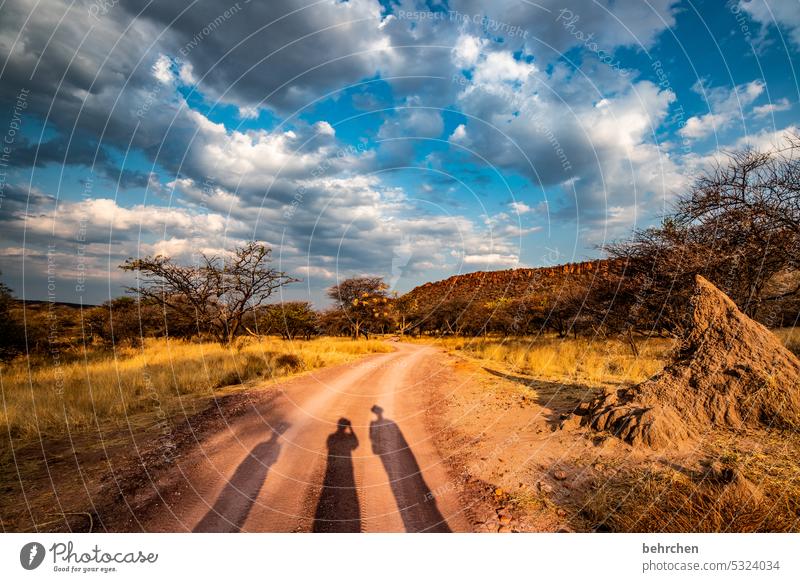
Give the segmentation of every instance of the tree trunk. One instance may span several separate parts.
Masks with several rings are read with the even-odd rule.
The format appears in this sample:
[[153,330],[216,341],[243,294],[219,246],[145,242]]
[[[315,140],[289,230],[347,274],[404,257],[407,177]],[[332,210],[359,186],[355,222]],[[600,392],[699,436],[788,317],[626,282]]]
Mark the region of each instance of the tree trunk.
[[638,358],[639,356],[639,352],[638,348],[635,343],[632,333],[632,329],[629,327],[627,331],[627,338],[630,346],[632,350],[634,356]]

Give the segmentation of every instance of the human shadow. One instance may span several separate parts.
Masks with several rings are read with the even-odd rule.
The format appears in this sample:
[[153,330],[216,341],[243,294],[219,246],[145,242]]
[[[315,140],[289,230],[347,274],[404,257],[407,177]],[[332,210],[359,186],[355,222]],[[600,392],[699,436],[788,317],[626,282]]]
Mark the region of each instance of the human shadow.
[[194,532],[215,532],[224,533],[240,531],[246,520],[266,478],[270,467],[277,461],[281,449],[280,436],[290,427],[285,422],[273,428],[270,439],[257,444],[239,465],[228,483],[218,497],[214,505],[193,529]]
[[533,400],[549,411],[545,417],[549,426],[554,430],[558,428],[566,415],[574,412],[581,403],[593,400],[601,391],[596,388],[575,382],[569,383],[553,382],[510,374],[484,367],[483,369],[492,375],[524,385],[532,391]]
[[383,409],[376,405],[370,410],[378,417],[370,423],[370,437],[373,453],[380,457],[387,475],[400,514],[407,532],[451,532],[447,522],[438,509],[435,497],[431,492],[422,475],[417,461],[399,427],[395,422],[383,416]]
[[326,442],[328,451],[327,466],[323,482],[323,487],[316,509],[312,532],[361,532],[361,518],[353,467],[352,453],[360,444],[352,428],[351,421],[345,418],[339,418],[336,431],[329,435]]

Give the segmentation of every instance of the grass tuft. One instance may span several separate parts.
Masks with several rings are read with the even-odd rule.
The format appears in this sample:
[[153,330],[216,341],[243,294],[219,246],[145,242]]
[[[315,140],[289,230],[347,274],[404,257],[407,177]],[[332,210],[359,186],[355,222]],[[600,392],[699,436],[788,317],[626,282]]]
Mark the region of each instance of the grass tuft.
[[776,483],[764,480],[765,471],[750,471],[761,478],[758,486],[741,475],[730,483],[706,476],[692,476],[674,472],[639,469],[621,473],[601,487],[582,508],[582,514],[595,530],[618,532],[695,532],[702,533],[725,532],[735,533],[754,532],[796,532],[800,526],[799,483],[795,480]]
[[774,332],[787,348],[795,354],[795,355],[800,356],[800,327],[795,327],[791,328],[786,328],[775,330],[773,330]]

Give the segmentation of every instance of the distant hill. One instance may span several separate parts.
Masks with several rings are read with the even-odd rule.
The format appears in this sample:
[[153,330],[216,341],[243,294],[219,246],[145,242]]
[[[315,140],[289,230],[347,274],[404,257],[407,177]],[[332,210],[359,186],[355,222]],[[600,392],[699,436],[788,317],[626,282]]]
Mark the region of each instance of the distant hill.
[[411,290],[404,297],[422,307],[433,307],[452,300],[465,300],[471,303],[486,303],[503,299],[515,299],[546,290],[557,288],[569,280],[579,279],[585,281],[588,286],[598,274],[607,272],[612,264],[610,260],[605,259],[575,263],[570,263],[553,267],[525,268],[494,271],[482,271],[453,276],[442,281],[426,283]]
[[29,309],[38,309],[54,307],[60,307],[80,310],[81,309],[90,309],[97,306],[93,304],[85,304],[65,302],[51,302],[47,300],[26,300],[16,299],[15,301],[21,310],[23,305]]

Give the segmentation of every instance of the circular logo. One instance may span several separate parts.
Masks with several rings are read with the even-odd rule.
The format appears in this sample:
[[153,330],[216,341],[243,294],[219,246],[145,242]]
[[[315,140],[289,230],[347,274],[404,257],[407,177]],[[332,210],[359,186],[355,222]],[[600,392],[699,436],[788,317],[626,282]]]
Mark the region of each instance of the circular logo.
[[45,557],[45,549],[43,545],[37,542],[30,542],[23,546],[20,552],[20,562],[23,568],[27,570],[33,570],[40,566]]

